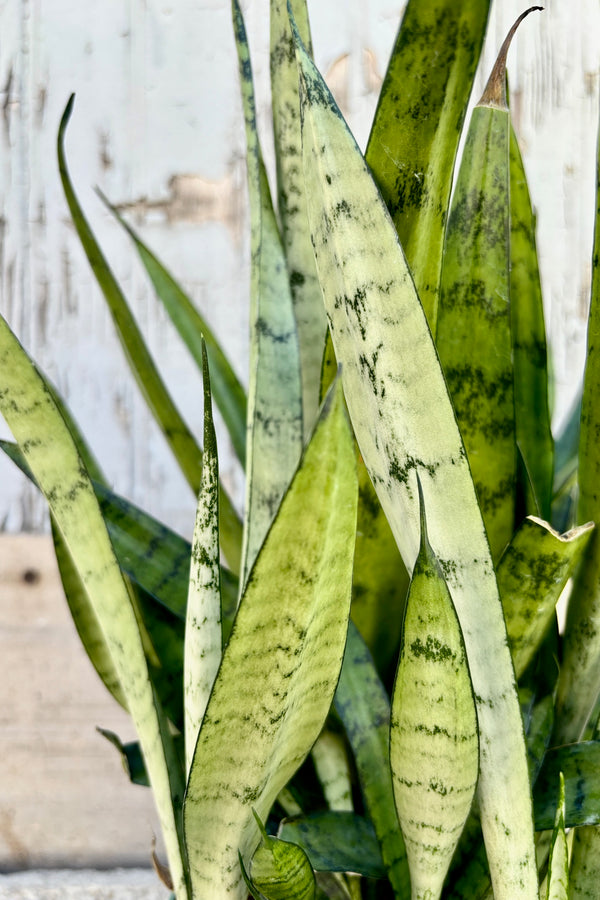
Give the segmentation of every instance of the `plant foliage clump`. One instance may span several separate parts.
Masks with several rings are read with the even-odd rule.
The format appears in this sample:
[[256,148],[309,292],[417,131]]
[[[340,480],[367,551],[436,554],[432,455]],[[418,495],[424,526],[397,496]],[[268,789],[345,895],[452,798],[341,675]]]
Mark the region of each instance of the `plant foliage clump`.
[[[109,691],[133,718],[139,741],[126,745],[109,732],[134,782],[153,787],[169,861],[156,867],[178,900],[277,900],[283,898],[526,900],[595,897],[600,881],[600,678],[599,477],[600,199],[596,226],[588,352],[577,445],[577,418],[555,440],[550,429],[547,353],[532,207],[506,96],[506,56],[521,15],[504,43],[481,100],[465,127],[466,112],[487,24],[490,0],[409,0],[395,42],[366,150],[362,154],[312,58],[308,14],[303,0],[271,0],[271,70],[277,187],[271,191],[258,136],[251,62],[241,9],[232,7],[245,121],[251,226],[250,373],[247,396],[217,340],[177,282],[117,211],[159,297],[201,370],[204,389],[203,446],[182,420],[80,206],[67,169],[64,143],[74,98],[67,105],[58,133],[58,166],[73,223],[107,302],[134,375],[197,500],[196,522],[189,543],[112,491],[66,404],[0,319],[0,409],[16,438],[2,446],[48,499],[57,558],[69,606],[90,659]],[[217,403],[247,476],[242,519],[220,482],[212,403]],[[572,585],[565,628],[558,631],[556,604],[568,582]]]

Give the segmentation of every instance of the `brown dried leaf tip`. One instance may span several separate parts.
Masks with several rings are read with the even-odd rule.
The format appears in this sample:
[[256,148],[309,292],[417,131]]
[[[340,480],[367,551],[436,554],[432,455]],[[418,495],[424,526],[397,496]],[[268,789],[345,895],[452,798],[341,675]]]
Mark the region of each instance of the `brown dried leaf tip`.
[[481,98],[477,105],[498,108],[504,110],[508,109],[506,93],[506,63],[508,51],[514,35],[522,20],[535,10],[543,11],[544,7],[538,6],[532,6],[519,16],[508,33],[503,43]]
[[171,891],[174,889],[172,879],[169,868],[165,864],[160,861],[156,852],[156,838],[153,834],[151,857],[153,867],[161,882]]

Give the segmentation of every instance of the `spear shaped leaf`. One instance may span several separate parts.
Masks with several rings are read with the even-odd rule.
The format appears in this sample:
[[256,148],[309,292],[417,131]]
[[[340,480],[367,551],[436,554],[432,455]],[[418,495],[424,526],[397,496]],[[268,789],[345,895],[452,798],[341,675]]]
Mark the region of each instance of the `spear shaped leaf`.
[[427,508],[429,540],[444,571],[463,633],[476,699],[482,751],[478,791],[497,900],[536,897],[537,881],[527,764],[520,712],[505,627],[488,545],[466,457],[431,335],[391,220],[359,150],[327,88],[297,37],[303,120],[303,157],[313,244],[337,360],[341,363],[345,394],[358,445],[409,572],[418,554],[420,536],[415,469],[420,475]]
[[[600,532],[596,531],[589,543],[569,601],[564,647],[564,656],[558,687],[556,741],[562,744],[580,739],[600,693]],[[600,521],[600,405],[598,399],[600,388],[600,137],[599,133],[597,165],[596,217],[592,264],[592,287],[587,340],[587,356],[581,414],[581,433],[579,455],[579,521]]]
[[514,130],[511,125],[510,132],[510,300],[512,337],[514,360],[514,393],[516,438],[526,472],[526,480],[532,485],[533,501],[527,510],[549,520],[551,513],[553,470],[553,441],[551,432],[548,390],[548,363],[542,297],[535,238],[535,219],[531,203],[523,162]]
[[[65,133],[73,108],[74,96],[71,96],[62,117],[58,133],[57,148],[59,167],[63,188],[72,219],[93,272],[104,295],[132,372],[149,407],[164,435],[189,485],[196,495],[199,489],[202,460],[202,452],[171,398],[150,354],[125,298],[105,258],[85,217],[72,184],[67,166],[64,148]],[[239,519],[230,499],[222,489],[221,504],[221,536],[224,552],[233,568],[237,570],[239,564],[241,541],[241,527]]]
[[221,658],[222,644],[222,617],[220,579],[218,510],[219,484],[216,436],[212,417],[211,390],[206,347],[203,343],[204,423],[204,455],[201,487],[198,500],[192,548],[185,635],[185,662],[184,691],[186,770],[189,771],[199,729]]
[[159,812],[173,879],[180,900],[188,897],[179,824],[183,787],[173,742],[160,706],[156,700],[149,675],[142,639],[131,598],[118,566],[91,482],[68,429],[49,391],[4,320],[0,319],[0,409],[19,444],[39,487],[47,498],[52,514],[92,605],[105,639],[130,712],[138,732]]
[[431,328],[435,334],[443,243],[454,163],[468,101],[483,41],[490,5],[489,0],[458,2],[454,0],[409,0],[396,40],[383,84],[365,156],[393,219]]
[[[300,111],[297,68],[295,61],[293,39],[288,16],[286,0],[270,0],[270,59],[274,140],[277,171],[277,200],[298,335],[301,364],[304,432],[305,436],[310,435],[318,410],[319,398],[320,367],[327,331],[327,325],[311,242],[302,169]],[[306,47],[310,49],[311,39],[306,0],[291,0],[291,7]]]
[[390,753],[395,801],[408,855],[413,897],[437,900],[472,803],[477,783],[479,746],[475,703],[461,630],[441,569],[428,541],[424,505],[419,481],[421,508],[421,547],[414,569],[407,602],[401,655],[393,693],[390,739]]
[[243,17],[237,0],[233,0],[232,7],[234,29],[238,54],[241,91],[246,123],[248,181],[251,223],[251,240],[250,379],[248,395],[248,427],[246,505],[244,536],[242,587],[296,466],[303,446],[301,377],[298,339],[285,258],[274,212],[258,137],[252,71]]
[[349,614],[357,497],[354,445],[345,413],[340,383],[328,396],[313,435],[249,577],[201,727],[188,784],[184,814],[187,849],[194,893],[205,900],[227,897],[242,900],[245,890],[237,854],[250,859],[259,837],[252,810],[265,820],[273,801],[308,754],[326,719],[341,667]]

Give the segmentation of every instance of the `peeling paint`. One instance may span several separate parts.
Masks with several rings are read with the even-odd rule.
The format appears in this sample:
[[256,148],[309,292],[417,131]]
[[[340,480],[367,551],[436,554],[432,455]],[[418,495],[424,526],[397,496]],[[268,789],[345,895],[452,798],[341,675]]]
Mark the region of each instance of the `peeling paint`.
[[209,181],[196,174],[177,173],[171,176],[168,181],[168,197],[160,200],[142,197],[127,202],[115,203],[116,207],[119,211],[133,213],[137,218],[146,219],[158,212],[169,225],[180,223],[202,224],[209,221],[223,222],[227,227],[236,241],[240,239],[240,204],[238,180],[235,173],[231,172],[220,181]]

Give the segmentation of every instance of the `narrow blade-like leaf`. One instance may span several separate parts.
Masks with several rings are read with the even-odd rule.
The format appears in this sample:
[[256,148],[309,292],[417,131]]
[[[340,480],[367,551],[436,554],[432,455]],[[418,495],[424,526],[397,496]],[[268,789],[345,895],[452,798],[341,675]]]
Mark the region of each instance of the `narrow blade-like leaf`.
[[[171,653],[183,662],[183,646],[191,552],[190,543],[123,497],[115,494],[95,481],[93,485],[121,570],[141,589],[138,597],[144,620],[161,657],[166,638],[175,645]],[[238,594],[238,581],[226,567],[221,566],[220,576],[223,612],[223,640],[228,639],[237,606]],[[17,445],[0,440],[0,446],[22,471],[35,481]],[[176,671],[183,672],[182,663]]]
[[458,2],[454,0],[409,0],[396,40],[383,84],[366,152],[366,159],[393,219],[431,328],[435,334],[443,243],[454,164],[463,123],[485,33],[490,4],[489,0]]
[[212,416],[211,389],[207,353],[203,344],[204,420],[204,452],[202,480],[198,501],[192,547],[185,634],[185,673],[184,678],[186,771],[189,772],[199,729],[220,662],[222,649],[222,622],[219,552],[219,475],[216,436]]
[[559,798],[557,806],[554,827],[552,835],[547,877],[547,900],[568,900],[569,894],[569,866],[567,840],[565,829],[565,789],[564,778],[561,771],[559,781]]
[[233,0],[232,7],[247,137],[247,164],[251,222],[250,375],[248,398],[248,431],[246,497],[242,581],[243,585],[298,462],[303,447],[302,402],[299,347],[285,258],[274,212],[258,137],[252,71],[243,17],[237,0]]
[[510,284],[509,111],[479,104],[473,111],[452,203],[445,244],[436,343],[468,457],[494,560],[499,557],[512,537],[515,522],[516,454],[513,384],[513,362],[509,297]]
[[524,168],[516,136],[511,125],[510,132],[510,296],[511,322],[514,362],[514,391],[516,438],[533,491],[533,504],[527,509],[527,513],[534,513],[550,521],[553,477],[553,441],[551,431],[548,392],[548,365],[543,306],[535,237],[535,222]]
[[409,581],[408,573],[400,555],[394,536],[382,508],[363,461],[359,458],[358,468],[359,488],[358,519],[353,581],[352,619],[368,646],[382,676],[388,673],[391,664],[397,658],[404,608]]
[[[132,372],[149,407],[164,435],[185,477],[195,494],[199,491],[202,461],[202,452],[174,404],[154,363],[122,292],[100,248],[84,215],[72,185],[66,162],[64,147],[65,132],[71,115],[74,99],[72,95],[63,114],[59,128],[57,144],[59,167],[63,188],[72,219],[91,267],[106,300]],[[231,566],[236,570],[239,565],[241,542],[241,524],[231,501],[221,488],[221,537],[223,550]]]
[[[318,410],[321,363],[327,331],[327,323],[311,244],[302,167],[300,112],[298,89],[298,76],[286,0],[270,0],[270,60],[273,125],[277,174],[277,201],[298,334],[301,365],[304,435],[310,435]],[[305,0],[290,0],[293,13],[305,46],[310,49],[310,30]]]
[[568,580],[573,573],[592,534],[592,522],[559,536],[546,522],[534,517],[527,517],[516,533],[499,563],[497,573],[498,585],[506,619],[507,628],[517,679],[521,676],[540,645],[555,614],[556,604]]
[[201,728],[188,783],[184,813],[186,840],[194,895],[209,900],[226,896],[243,900],[244,890],[237,850],[248,860],[259,842],[252,809],[264,820],[275,798],[307,756],[322,727],[331,704],[342,661],[349,614],[357,496],[354,447],[339,383],[327,399],[317,426],[248,579]]
[[99,196],[131,238],[158,297],[200,370],[202,369],[202,339],[206,344],[211,374],[212,395],[225,423],[236,455],[242,466],[245,466],[246,434],[246,399],[245,392],[227,357],[205,319],[184,290],[115,207],[107,199],[102,192],[98,191]]
[[360,450],[407,567],[411,571],[418,551],[419,535],[416,471],[421,478],[428,514],[430,542],[444,570],[464,636],[477,704],[482,750],[478,791],[497,900],[533,899],[537,891],[529,783],[519,707],[503,617],[488,546],[465,453],[428,326],[394,228],[366,164],[324,82],[299,44],[297,52],[301,74],[304,167],[315,255],[336,354],[342,368],[345,395]]
[[425,510],[419,481],[421,512],[421,548],[415,564],[407,601],[401,652],[392,699],[390,754],[395,802],[407,850],[413,897],[419,900],[438,900],[453,855],[471,807],[477,783],[479,747],[476,708],[461,630],[442,571],[428,541]]
[[[597,529],[589,543],[573,587],[568,607],[564,644],[564,656],[558,687],[556,742],[564,743],[580,739],[600,693],[600,534]],[[587,356],[582,403],[578,477],[579,481],[579,520],[600,522],[600,405],[597,400],[600,393],[600,138],[599,134],[597,169],[596,220],[592,264],[592,287],[587,340]]]
[[179,900],[187,898],[187,886],[179,824],[183,785],[179,780],[179,766],[167,724],[153,693],[140,632],[131,600],[112,548],[91,483],[68,429],[44,383],[4,320],[0,319],[0,409],[19,444],[40,488],[46,497],[56,522],[92,604],[109,649],[127,704],[140,738],[161,821],[173,879]]

